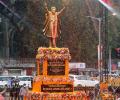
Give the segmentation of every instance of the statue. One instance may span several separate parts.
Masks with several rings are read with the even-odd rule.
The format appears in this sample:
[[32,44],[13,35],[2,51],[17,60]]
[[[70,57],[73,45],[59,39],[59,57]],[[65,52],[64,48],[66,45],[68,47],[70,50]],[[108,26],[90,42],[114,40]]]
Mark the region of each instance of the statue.
[[51,11],[49,11],[46,2],[45,4],[45,8],[47,12],[45,16],[46,18],[45,22],[45,26],[43,30],[45,36],[46,35],[49,39],[49,47],[54,47],[55,49],[56,45],[56,39],[58,36],[58,31],[60,31],[59,27],[58,29],[59,25],[59,16],[63,11],[65,8],[64,6],[59,12],[56,11],[56,7],[51,7]]

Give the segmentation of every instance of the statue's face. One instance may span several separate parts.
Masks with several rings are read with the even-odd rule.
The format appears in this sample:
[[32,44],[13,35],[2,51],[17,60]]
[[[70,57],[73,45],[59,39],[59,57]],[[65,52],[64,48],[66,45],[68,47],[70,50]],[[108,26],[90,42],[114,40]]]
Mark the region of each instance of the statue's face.
[[51,10],[54,14],[56,11],[56,7],[51,7]]

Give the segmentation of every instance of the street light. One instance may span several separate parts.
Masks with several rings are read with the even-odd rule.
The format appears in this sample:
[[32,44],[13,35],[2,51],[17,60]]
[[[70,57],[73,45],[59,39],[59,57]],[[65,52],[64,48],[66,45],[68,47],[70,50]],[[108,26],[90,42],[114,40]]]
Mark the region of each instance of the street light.
[[0,24],[2,22],[2,18],[0,16]]
[[102,79],[101,80],[101,75],[102,61],[102,51],[101,38],[101,24],[102,18],[98,18],[90,16],[85,16],[87,17],[98,21],[99,23],[99,33],[98,38],[99,36],[98,41],[99,41],[98,46],[98,64],[99,72],[100,82]]

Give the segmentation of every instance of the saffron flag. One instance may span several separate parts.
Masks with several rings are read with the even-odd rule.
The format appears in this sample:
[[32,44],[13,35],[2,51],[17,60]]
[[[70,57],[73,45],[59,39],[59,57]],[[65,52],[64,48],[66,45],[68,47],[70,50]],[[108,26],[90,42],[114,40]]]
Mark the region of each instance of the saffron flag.
[[110,0],[100,0],[108,4],[110,3]]
[[113,9],[111,0],[98,0],[101,4],[105,6],[107,9],[113,13],[116,13],[115,9]]
[[109,11],[113,13],[113,15],[117,15],[115,16],[120,19],[120,15],[119,10],[118,12],[114,5],[114,1],[110,0],[98,0],[101,4],[105,6]]
[[99,0],[104,6],[104,4],[107,5],[111,6],[112,5],[110,0]]

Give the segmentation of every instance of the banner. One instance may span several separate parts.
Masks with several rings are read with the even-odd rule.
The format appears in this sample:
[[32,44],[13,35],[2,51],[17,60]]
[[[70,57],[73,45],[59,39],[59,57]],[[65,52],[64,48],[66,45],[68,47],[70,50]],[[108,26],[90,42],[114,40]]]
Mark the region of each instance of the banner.
[[69,63],[69,67],[70,69],[73,68],[86,68],[86,64],[84,63]]
[[69,84],[53,84],[45,85],[47,84],[42,84],[41,87],[41,92],[73,92],[73,85]]

